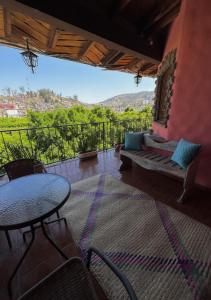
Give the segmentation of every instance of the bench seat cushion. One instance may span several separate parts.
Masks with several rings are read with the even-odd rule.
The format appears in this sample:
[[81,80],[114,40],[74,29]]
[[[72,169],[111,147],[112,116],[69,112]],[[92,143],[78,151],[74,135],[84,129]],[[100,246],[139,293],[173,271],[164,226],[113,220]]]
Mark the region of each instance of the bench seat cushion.
[[170,157],[166,157],[162,156],[159,154],[151,151],[143,150],[139,151],[127,150],[120,150],[120,154],[129,158],[140,166],[146,169],[151,170],[155,170],[178,177],[184,180],[186,171],[180,167],[174,162],[172,161]]

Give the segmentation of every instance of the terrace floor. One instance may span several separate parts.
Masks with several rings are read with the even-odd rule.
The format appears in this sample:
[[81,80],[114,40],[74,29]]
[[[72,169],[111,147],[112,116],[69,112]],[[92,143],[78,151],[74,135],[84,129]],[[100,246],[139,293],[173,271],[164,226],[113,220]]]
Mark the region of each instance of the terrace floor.
[[[211,206],[211,193],[207,191],[203,191],[196,189],[188,202],[184,204],[179,204],[175,201],[182,191],[182,184],[175,180],[166,176],[153,172],[145,170],[135,165],[132,170],[120,174],[118,170],[120,165],[119,155],[112,150],[98,154],[98,158],[87,161],[80,162],[78,159],[70,160],[48,167],[48,172],[56,173],[67,177],[72,183],[103,172],[107,172],[123,182],[138,188],[152,196],[154,199],[158,200],[211,227],[211,220],[210,216]],[[36,238],[35,242],[27,256],[13,283],[14,299],[25,291],[31,287],[50,272],[63,261],[59,255],[42,235],[42,233],[37,230]],[[8,247],[4,232],[0,233],[0,299],[4,300],[8,299],[6,287],[8,279],[25,247],[20,230],[11,231],[13,247],[10,251]],[[57,243],[68,256],[78,255],[78,251],[73,241],[70,230],[66,229],[64,224],[54,224],[49,225],[51,234]],[[99,287],[100,299],[106,299]],[[6,177],[1,179],[1,184],[8,180]]]

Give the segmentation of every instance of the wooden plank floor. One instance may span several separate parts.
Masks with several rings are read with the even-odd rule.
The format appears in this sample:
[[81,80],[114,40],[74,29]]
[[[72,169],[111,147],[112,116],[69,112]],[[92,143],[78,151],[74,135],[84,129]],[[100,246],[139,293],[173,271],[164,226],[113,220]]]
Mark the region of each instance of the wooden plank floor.
[[[63,163],[48,167],[48,172],[56,173],[67,177],[72,183],[103,172],[107,172],[123,182],[130,184],[146,192],[156,199],[165,203],[196,219],[201,222],[211,227],[211,218],[210,214],[211,210],[211,197],[210,193],[204,191],[196,190],[189,201],[185,204],[179,204],[175,202],[182,190],[182,184],[166,176],[153,172],[148,171],[134,165],[132,170],[120,174],[118,170],[120,164],[119,155],[112,150],[103,153],[99,153],[97,159],[81,162],[77,159],[64,162]],[[35,242],[27,256],[13,283],[14,299],[32,286],[45,276],[57,266],[64,261],[56,251],[43,236],[41,232],[37,230]],[[21,230],[11,231],[13,249],[9,250],[4,232],[0,232],[0,299],[5,300],[9,299],[7,293],[6,287],[8,279],[25,247],[22,237]],[[64,251],[69,256],[78,255],[78,251],[73,241],[70,229],[68,229],[62,224],[55,223],[48,226],[50,232],[56,242]],[[100,294],[100,299],[105,299],[105,297],[100,289],[97,290]],[[2,178],[1,183],[7,182],[7,178]]]

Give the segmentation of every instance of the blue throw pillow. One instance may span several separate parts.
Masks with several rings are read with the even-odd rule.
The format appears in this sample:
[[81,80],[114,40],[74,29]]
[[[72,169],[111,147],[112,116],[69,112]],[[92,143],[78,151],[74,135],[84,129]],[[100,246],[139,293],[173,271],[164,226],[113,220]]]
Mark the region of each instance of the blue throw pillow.
[[139,132],[140,133],[136,133],[126,132],[125,135],[125,150],[136,150],[138,151],[142,149],[142,145],[144,140],[144,134]]
[[183,139],[181,139],[178,143],[176,148],[171,158],[171,159],[183,168],[186,169],[191,162],[198,152],[200,148],[200,145],[198,144],[194,144]]

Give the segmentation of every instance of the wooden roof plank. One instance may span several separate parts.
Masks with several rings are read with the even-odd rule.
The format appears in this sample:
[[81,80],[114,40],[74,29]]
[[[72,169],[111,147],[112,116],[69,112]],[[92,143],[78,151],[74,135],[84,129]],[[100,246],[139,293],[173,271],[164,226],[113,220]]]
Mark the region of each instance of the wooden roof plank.
[[13,24],[18,28],[35,39],[38,41],[40,41],[44,44],[47,45],[47,37],[46,37],[32,28],[32,27],[21,20],[15,16],[13,16]]
[[104,53],[100,50],[99,51],[99,47],[98,49],[95,44],[92,46],[92,51],[93,51],[102,59],[104,57]]
[[87,56],[88,53],[94,42],[92,41],[87,41],[81,49],[80,54],[80,58],[82,59]]
[[58,52],[58,51],[62,52],[63,50],[63,53],[69,53],[73,52],[76,53],[80,53],[80,47],[74,47],[68,46],[70,47],[57,46],[57,45],[52,49],[54,52]]
[[51,28],[50,24],[49,24],[38,19],[36,19],[38,23],[42,25],[45,29],[50,30],[50,26]]
[[87,39],[77,34],[75,34],[68,32],[60,31],[60,37],[58,38],[63,39],[67,39],[76,40],[80,40],[82,41],[87,40]]
[[10,40],[12,40],[16,41],[16,37],[18,40],[18,41],[22,42],[23,49],[24,48],[26,48],[26,43],[25,38],[27,37],[29,38],[30,46],[32,46],[39,50],[46,50],[46,44],[45,44],[40,40],[38,40],[32,35],[28,32],[26,32],[18,27],[17,27],[14,25],[12,25],[12,35]]
[[56,42],[57,46],[71,46],[82,47],[84,45],[84,41],[80,41],[68,39],[64,40],[65,39],[59,39],[59,35],[58,34],[57,43]]
[[95,58],[97,57],[95,57],[91,54],[89,52],[89,55],[82,58],[84,59],[84,60],[89,62],[96,66],[97,65],[97,61],[99,61]]
[[127,64],[126,68],[131,69],[132,68],[140,62],[140,59],[136,58],[134,58]]
[[86,57],[90,59],[91,61],[97,65],[101,60],[101,58],[94,52],[90,49],[87,54]]
[[16,12],[14,13],[13,13],[15,17],[29,25],[30,27],[37,31],[41,34],[45,36],[46,37],[48,37],[49,33],[50,27],[46,28],[47,27],[43,26],[43,22],[42,24],[35,19],[24,15],[25,14],[21,14]]
[[94,48],[92,47],[91,47],[86,56],[88,56],[93,55],[91,56],[95,57],[96,61],[99,63],[100,63],[103,57],[100,53],[96,52]]
[[104,54],[104,56],[107,55],[110,50],[105,46],[103,44],[97,43],[95,41],[95,48],[96,48]]

